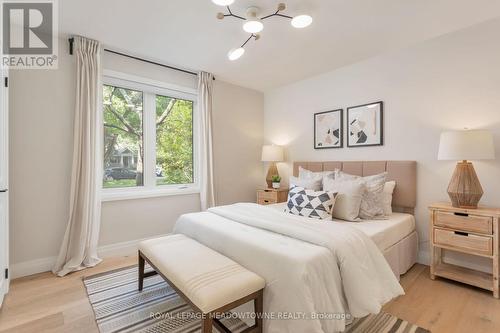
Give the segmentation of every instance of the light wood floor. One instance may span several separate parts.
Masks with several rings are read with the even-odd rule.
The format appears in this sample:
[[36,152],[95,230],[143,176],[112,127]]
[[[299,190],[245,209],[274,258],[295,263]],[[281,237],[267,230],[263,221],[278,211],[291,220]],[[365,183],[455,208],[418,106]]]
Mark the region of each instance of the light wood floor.
[[[91,308],[82,281],[81,277],[135,264],[136,257],[120,257],[106,260],[97,267],[61,278],[56,277],[49,273],[43,273],[11,281],[11,289],[0,312],[0,333],[38,333],[53,332],[98,333]],[[449,281],[439,280],[433,281],[429,279],[428,266],[416,265],[400,280],[407,294],[386,305],[383,310],[430,330],[434,333],[500,332],[500,301],[493,298],[490,293]]]

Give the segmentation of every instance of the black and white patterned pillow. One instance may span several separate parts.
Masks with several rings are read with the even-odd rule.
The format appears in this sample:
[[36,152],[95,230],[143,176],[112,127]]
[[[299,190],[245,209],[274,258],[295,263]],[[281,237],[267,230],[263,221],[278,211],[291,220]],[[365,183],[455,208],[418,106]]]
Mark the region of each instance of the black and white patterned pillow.
[[331,213],[334,205],[337,193],[331,192],[307,190],[302,187],[294,186],[289,191],[287,205],[285,212],[301,216],[318,219],[332,219]]

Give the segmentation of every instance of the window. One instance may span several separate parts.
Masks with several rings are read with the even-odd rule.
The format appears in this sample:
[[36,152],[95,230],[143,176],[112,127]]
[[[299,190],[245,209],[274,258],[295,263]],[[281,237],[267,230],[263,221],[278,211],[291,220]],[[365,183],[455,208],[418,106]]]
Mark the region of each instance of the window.
[[189,191],[196,192],[198,187],[197,170],[197,129],[196,96],[193,91],[180,91],[180,89],[170,89],[163,84],[126,76],[126,78],[105,76],[103,88],[103,129],[104,133],[103,152],[103,200],[182,193]]
[[108,85],[104,85],[103,92],[103,100],[104,148],[104,157],[103,188],[129,187],[144,186],[142,161],[144,161],[143,114],[143,92]]

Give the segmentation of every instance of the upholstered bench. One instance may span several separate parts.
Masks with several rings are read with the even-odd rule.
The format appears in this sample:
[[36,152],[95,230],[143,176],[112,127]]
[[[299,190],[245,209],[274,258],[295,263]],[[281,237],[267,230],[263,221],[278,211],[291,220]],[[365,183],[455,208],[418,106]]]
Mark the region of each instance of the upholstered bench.
[[[262,332],[263,290],[265,282],[261,277],[243,267],[230,259],[186,236],[177,234],[144,241],[139,244],[139,274],[138,289],[142,291],[144,278],[156,274],[160,274],[170,286],[196,310],[203,314],[202,333],[212,333],[212,324],[223,332],[230,332],[216,317],[238,306],[253,300],[256,320],[254,326],[248,328],[245,332]],[[145,262],[150,264],[154,271],[146,273],[144,272]]]

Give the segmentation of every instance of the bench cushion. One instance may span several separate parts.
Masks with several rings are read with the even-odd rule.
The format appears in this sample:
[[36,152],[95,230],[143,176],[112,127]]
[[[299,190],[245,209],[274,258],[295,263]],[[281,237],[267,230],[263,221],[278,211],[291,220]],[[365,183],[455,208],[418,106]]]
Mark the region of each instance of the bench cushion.
[[208,313],[260,290],[264,288],[265,282],[261,277],[251,272],[232,260],[205,246],[181,234],[177,234],[144,241],[139,244],[139,250],[151,263],[195,305],[204,313]]

